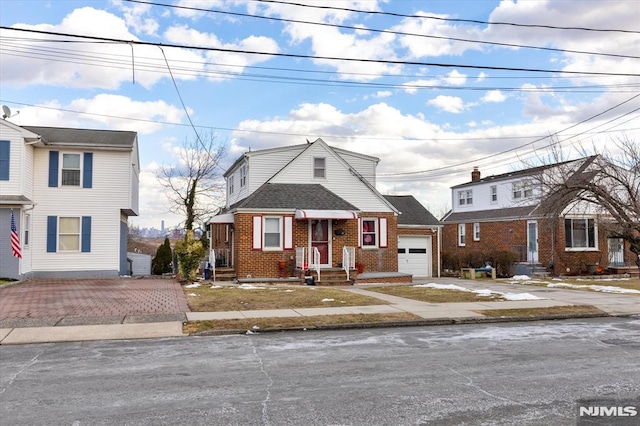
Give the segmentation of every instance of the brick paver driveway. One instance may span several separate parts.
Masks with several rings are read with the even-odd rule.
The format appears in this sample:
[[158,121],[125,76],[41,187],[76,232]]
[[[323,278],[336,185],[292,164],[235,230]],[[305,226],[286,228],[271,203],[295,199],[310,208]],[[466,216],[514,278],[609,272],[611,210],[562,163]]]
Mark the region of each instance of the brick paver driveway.
[[16,326],[15,321],[21,322],[22,326],[30,326],[28,319],[36,325],[41,325],[46,318],[47,325],[73,325],[85,323],[104,323],[147,322],[159,320],[173,320],[189,310],[184,294],[179,283],[169,279],[151,278],[139,279],[125,278],[113,279],[37,279],[0,289],[0,326]]

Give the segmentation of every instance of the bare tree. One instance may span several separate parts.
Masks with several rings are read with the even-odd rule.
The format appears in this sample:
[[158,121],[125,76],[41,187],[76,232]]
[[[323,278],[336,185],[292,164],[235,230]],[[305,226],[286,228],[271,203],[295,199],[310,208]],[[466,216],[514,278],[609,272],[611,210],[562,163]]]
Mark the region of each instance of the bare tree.
[[587,149],[580,148],[583,159],[576,161],[563,161],[563,156],[559,149],[553,151],[550,158],[558,165],[549,169],[553,172],[541,173],[539,177],[543,198],[541,205],[544,213],[557,216],[569,206],[582,205],[601,215],[603,224],[609,232],[627,241],[630,245],[630,249],[636,256],[636,263],[640,268],[640,144],[624,136],[615,140],[599,152],[593,146],[594,155],[587,155]]
[[226,145],[217,143],[216,138],[211,132],[192,139],[186,139],[180,149],[180,159],[179,164],[173,166],[163,165],[158,169],[156,176],[162,186],[169,190],[168,196],[171,203],[170,211],[185,216],[185,230],[190,231],[196,226],[203,225],[205,220],[221,205],[224,198],[225,188],[220,167],[220,163],[226,152]]

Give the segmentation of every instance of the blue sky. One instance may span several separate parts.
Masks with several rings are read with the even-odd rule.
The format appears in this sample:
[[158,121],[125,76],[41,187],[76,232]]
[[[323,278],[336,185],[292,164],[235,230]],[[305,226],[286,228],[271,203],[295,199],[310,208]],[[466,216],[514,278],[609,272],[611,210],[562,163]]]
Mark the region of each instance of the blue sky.
[[[549,155],[550,134],[568,157],[577,157],[581,146],[592,152],[608,148],[617,137],[639,140],[640,77],[640,8],[637,1],[381,1],[377,0],[286,1],[158,0],[159,6],[128,1],[72,1],[4,0],[0,5],[0,26],[30,30],[0,29],[0,102],[21,113],[9,119],[17,124],[130,130],[139,132],[141,164],[141,212],[131,223],[144,227],[179,224],[180,219],[168,213],[168,202],[154,175],[160,164],[177,164],[177,152],[183,140],[195,138],[190,122],[228,146],[223,169],[245,151],[302,143],[321,137],[330,145],[379,157],[378,188],[383,194],[412,194],[438,217],[450,206],[450,186],[469,181],[472,168],[477,165],[484,176],[515,170]],[[87,40],[82,43],[54,42],[68,38],[34,33],[33,30],[162,44],[166,47]],[[352,58],[355,62],[322,58]]]

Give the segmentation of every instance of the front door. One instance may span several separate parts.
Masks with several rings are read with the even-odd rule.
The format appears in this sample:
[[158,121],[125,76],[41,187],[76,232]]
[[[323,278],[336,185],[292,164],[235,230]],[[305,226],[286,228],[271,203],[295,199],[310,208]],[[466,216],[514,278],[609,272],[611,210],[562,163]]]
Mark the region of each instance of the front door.
[[624,242],[622,238],[608,238],[608,254],[609,266],[624,266]]
[[320,266],[331,266],[331,228],[331,221],[324,219],[312,220],[310,222],[310,239],[309,237],[311,247],[310,252],[310,264],[313,264],[314,248],[318,250],[320,257]]
[[538,235],[537,222],[533,221],[529,221],[527,224],[527,262],[538,262]]

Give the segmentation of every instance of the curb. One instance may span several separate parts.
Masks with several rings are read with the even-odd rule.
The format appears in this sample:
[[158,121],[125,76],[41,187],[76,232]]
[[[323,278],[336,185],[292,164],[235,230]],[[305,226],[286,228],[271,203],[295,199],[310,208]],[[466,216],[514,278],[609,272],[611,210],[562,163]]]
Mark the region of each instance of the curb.
[[604,313],[587,313],[583,314],[567,314],[530,316],[476,317],[444,318],[404,321],[397,321],[366,323],[355,323],[333,324],[304,327],[286,327],[258,329],[260,330],[232,329],[208,330],[192,333],[188,335],[196,337],[201,336],[214,336],[236,334],[258,334],[280,332],[313,331],[382,328],[449,325],[464,324],[498,323],[519,322],[525,322],[559,320],[594,318],[623,317],[631,317],[637,315],[612,315]]

